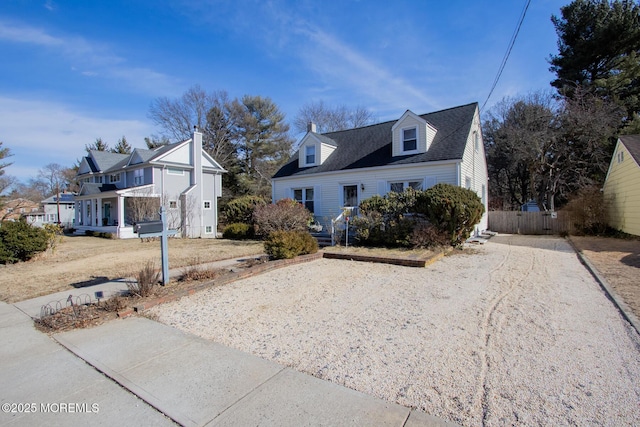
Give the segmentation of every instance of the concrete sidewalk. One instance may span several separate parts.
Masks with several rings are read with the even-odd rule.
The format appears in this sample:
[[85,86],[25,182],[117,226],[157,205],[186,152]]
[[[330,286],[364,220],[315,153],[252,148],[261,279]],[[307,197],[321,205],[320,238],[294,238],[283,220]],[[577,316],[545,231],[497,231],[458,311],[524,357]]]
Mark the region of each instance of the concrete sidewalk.
[[110,322],[95,328],[71,331],[55,335],[54,339],[91,365],[181,425],[188,426],[221,425],[226,426],[272,425],[277,426],[322,425],[439,426],[447,424],[426,414],[378,399],[353,390],[303,374],[269,361],[214,343],[147,319],[134,317]]
[[34,328],[32,319],[13,306],[0,302],[0,379],[0,402],[2,406],[0,413],[0,425],[23,426],[48,425],[52,426],[147,425],[169,426],[175,424],[161,413],[112,381],[58,344],[49,337]]

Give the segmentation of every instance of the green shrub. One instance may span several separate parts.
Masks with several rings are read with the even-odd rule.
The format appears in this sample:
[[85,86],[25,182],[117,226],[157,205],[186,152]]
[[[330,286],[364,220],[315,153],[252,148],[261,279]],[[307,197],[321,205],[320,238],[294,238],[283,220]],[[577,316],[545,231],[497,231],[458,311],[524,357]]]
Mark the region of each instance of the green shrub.
[[232,223],[224,228],[223,233],[223,238],[228,239],[237,240],[250,239],[254,238],[254,231],[253,226],[245,223]]
[[[446,235],[449,243],[454,246],[460,245],[468,238],[485,211],[480,199],[473,191],[447,184],[439,184],[425,191],[416,191],[410,188],[401,193],[391,192],[383,197],[378,195],[362,201],[360,205],[361,216],[353,220],[351,224],[355,227],[357,241],[366,246],[412,247],[430,245],[432,240],[436,246],[442,242],[442,232]],[[433,228],[429,228],[427,224],[432,224]]]
[[243,223],[253,225],[253,213],[257,207],[266,205],[267,203],[265,199],[259,196],[247,195],[229,201],[221,210],[226,224]]
[[301,255],[314,253],[318,251],[318,245],[316,240],[306,231],[287,231],[282,230],[276,231],[269,234],[264,243],[265,251],[271,259],[289,259]]
[[427,214],[429,222],[448,235],[452,246],[459,246],[470,236],[475,226],[480,220],[484,212],[484,206],[475,192],[453,185],[440,183],[418,194],[416,200],[416,208],[420,210],[426,210],[426,212],[418,212]]
[[309,223],[313,218],[312,214],[301,204],[294,200],[290,199],[280,199],[276,203],[257,207],[254,213],[254,218],[256,229],[256,233],[263,236],[267,236],[276,231],[307,231]]
[[48,246],[49,239],[47,233],[44,229],[32,226],[23,219],[14,222],[8,221],[3,222],[0,227],[0,264],[12,263],[29,260],[35,255],[46,250]]

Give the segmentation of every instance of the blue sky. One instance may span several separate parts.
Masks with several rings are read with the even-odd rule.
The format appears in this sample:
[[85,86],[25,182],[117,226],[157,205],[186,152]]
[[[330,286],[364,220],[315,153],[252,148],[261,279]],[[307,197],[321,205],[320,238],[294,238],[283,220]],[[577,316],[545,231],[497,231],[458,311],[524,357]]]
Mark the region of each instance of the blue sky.
[[[330,105],[365,106],[380,121],[395,119],[408,109],[420,114],[473,102],[484,103],[525,4],[526,0],[421,0],[322,0],[223,1],[209,0],[4,0],[0,1],[0,57],[4,58],[0,71],[0,141],[14,153],[7,173],[23,180],[34,177],[42,166],[55,162],[69,167],[84,154],[84,146],[99,137],[113,146],[123,134],[133,147],[145,147],[143,137],[160,132],[148,117],[149,105],[158,97],[178,97],[196,83],[208,91],[226,90],[232,98],[247,94],[270,97],[292,121],[302,104],[321,100]],[[535,0],[531,3],[506,68],[486,108],[506,97],[550,88],[549,55],[557,53],[557,38],[550,17],[570,0]]]

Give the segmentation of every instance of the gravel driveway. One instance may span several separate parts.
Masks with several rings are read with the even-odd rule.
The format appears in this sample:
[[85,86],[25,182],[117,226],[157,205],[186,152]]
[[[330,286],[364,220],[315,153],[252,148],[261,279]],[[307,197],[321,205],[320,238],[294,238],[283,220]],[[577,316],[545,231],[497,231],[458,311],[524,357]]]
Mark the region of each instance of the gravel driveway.
[[551,236],[497,236],[468,254],[451,255],[424,269],[336,260],[322,260],[281,269],[203,292],[151,309],[161,322],[339,384],[468,426],[489,425],[638,425],[640,421],[640,337],[622,318],[578,259],[565,240]]

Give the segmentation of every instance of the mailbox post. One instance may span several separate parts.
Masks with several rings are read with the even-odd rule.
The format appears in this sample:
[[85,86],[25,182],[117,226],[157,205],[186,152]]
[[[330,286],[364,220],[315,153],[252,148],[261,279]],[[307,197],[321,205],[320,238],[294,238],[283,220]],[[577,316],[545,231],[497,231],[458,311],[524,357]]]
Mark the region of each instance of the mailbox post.
[[162,286],[166,285],[169,281],[168,243],[168,236],[177,234],[177,230],[167,230],[166,217],[166,210],[164,206],[162,206],[160,212],[160,221],[153,221],[143,222],[136,225],[136,231],[140,238],[155,237],[161,237],[161,253],[162,275]]

